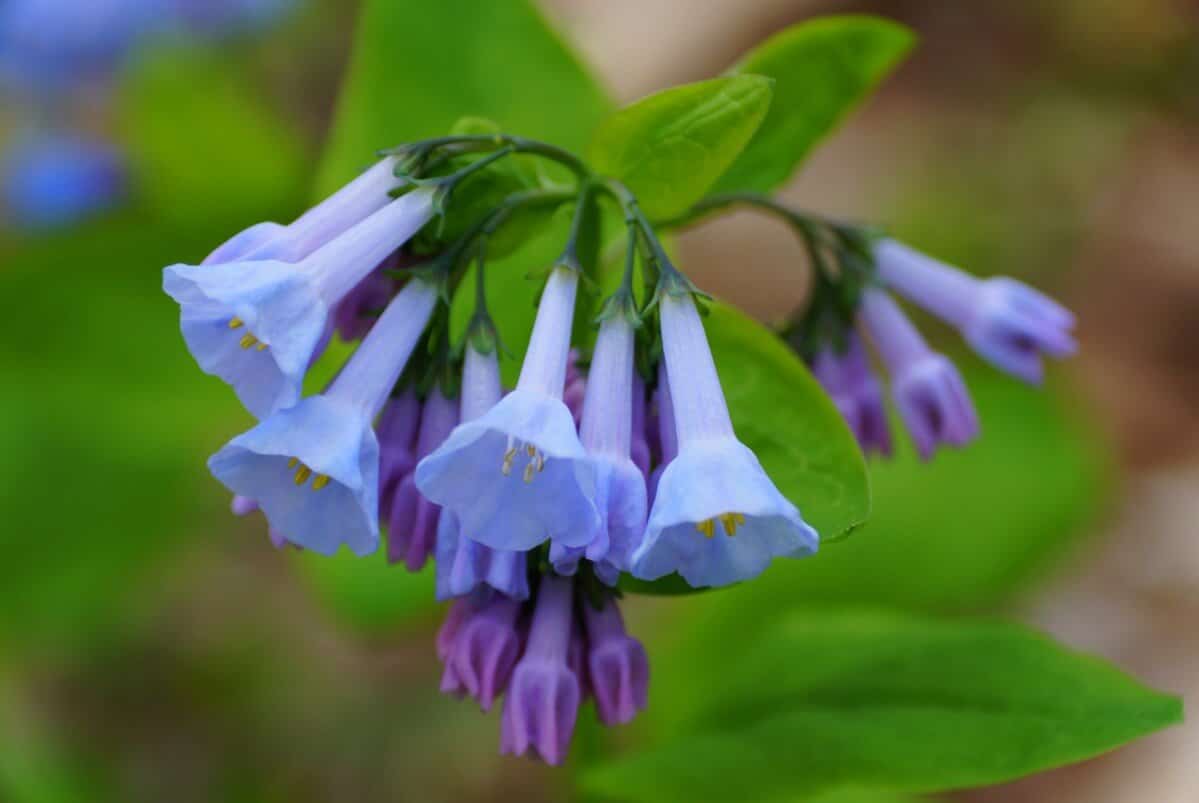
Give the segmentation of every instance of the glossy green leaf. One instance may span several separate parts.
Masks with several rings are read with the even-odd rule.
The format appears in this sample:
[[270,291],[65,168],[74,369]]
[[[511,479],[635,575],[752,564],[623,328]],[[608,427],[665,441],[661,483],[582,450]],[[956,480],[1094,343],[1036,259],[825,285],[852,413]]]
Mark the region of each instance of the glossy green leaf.
[[568,148],[579,148],[611,106],[606,94],[527,0],[437,0],[367,0],[361,12],[354,50],[321,172],[320,190],[326,194],[355,175],[377,150],[417,139],[443,135],[462,117],[475,116],[493,120],[510,133],[547,140]]
[[1089,758],[1181,720],[1181,700],[1149,689],[1101,661],[1068,650],[1015,625],[981,622],[941,622],[892,614],[831,613],[783,616],[749,651],[723,663],[706,694],[696,696],[688,723],[656,747],[639,749],[627,758],[587,773],[583,783],[592,792],[628,801],[705,801],[790,799],[851,783],[914,793],[988,785]]
[[773,190],[788,180],[813,148],[840,123],[907,54],[915,41],[911,31],[899,24],[875,17],[853,15],[824,17],[787,28],[750,52],[734,69],[735,73],[763,75],[774,79],[774,99],[766,119],[739,158],[718,183],[718,191]]
[[589,149],[589,162],[597,172],[622,180],[636,194],[646,214],[655,219],[668,219],[682,214],[705,194],[715,181],[732,165],[766,116],[771,102],[771,80],[758,76],[743,75],[726,77],[675,87],[650,95],[607,118],[596,132]]
[[[798,506],[803,516],[825,539],[841,536],[864,522],[871,513],[870,482],[862,455],[838,411],[798,357],[769,329],[728,305],[714,304],[704,323],[738,438],[754,451],[781,492]],[[644,593],[679,594],[693,590],[674,574],[654,583],[626,582],[625,589]]]

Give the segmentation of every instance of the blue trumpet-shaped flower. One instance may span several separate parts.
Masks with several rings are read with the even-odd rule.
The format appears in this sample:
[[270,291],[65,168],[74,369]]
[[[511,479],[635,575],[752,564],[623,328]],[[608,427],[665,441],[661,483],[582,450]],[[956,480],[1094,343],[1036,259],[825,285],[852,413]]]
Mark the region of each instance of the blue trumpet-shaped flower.
[[551,548],[550,559],[559,573],[573,574],[580,558],[585,557],[594,562],[598,577],[613,585],[621,571],[627,569],[629,561],[644,532],[647,503],[646,479],[631,459],[634,380],[634,332],[632,323],[626,316],[616,315],[605,320],[600,328],[587,381],[581,426],[581,440],[595,467],[595,501],[601,521],[590,542],[582,546],[568,547],[556,540]]
[[126,168],[123,156],[110,144],[72,135],[48,134],[29,138],[15,144],[4,155],[0,169],[0,200],[10,218],[18,225],[30,228],[49,228],[70,224],[110,208],[123,198],[126,188]]
[[[497,549],[464,536],[457,516],[449,510],[442,510],[437,526],[436,547],[437,581],[437,598],[441,600],[467,595],[482,587],[489,587],[509,597],[523,599],[529,596],[526,552]],[[477,421],[500,401],[502,393],[497,356],[494,352],[484,354],[468,344],[466,349],[463,373],[460,414],[463,422]]]
[[261,419],[298,401],[304,375],[314,352],[327,331],[331,308],[388,256],[415,234],[433,216],[431,193],[421,191],[396,200],[297,263],[249,258],[198,266],[176,265],[164,269],[164,290],[181,305],[181,327],[187,346],[202,369],[230,383],[245,406]]
[[379,542],[378,513],[379,447],[372,425],[412,353],[437,301],[437,287],[415,279],[393,300],[365,340],[326,391],[270,416],[256,427],[234,439],[208,461],[211,472],[235,494],[256,500],[274,528],[294,543],[322,554],[333,554],[343,542],[358,555],[373,553]]
[[803,521],[797,508],[778,491],[753,453],[735,437],[713,359],[692,295],[663,294],[660,303],[661,332],[679,453],[662,471],[644,540],[633,557],[633,574],[644,579],[655,579],[676,571],[692,586],[721,586],[755,577],[776,557],[803,557],[816,551],[819,540],[816,531]]
[[956,328],[979,355],[1000,369],[1029,383],[1038,384],[1043,380],[1042,354],[1058,359],[1070,356],[1078,349],[1072,333],[1076,318],[1070,311],[1038,291],[1018,281],[1004,277],[981,280],[892,240],[883,240],[875,247],[875,255],[880,277],[884,283],[912,302],[928,310]]
[[977,437],[979,429],[977,414],[961,376],[951,361],[932,350],[895,302],[883,291],[872,289],[863,293],[858,318],[867,331],[891,377],[891,393],[899,413],[922,459],[930,460],[939,445],[964,447]]
[[456,515],[464,536],[496,549],[524,551],[551,539],[567,547],[588,545],[600,520],[595,505],[595,470],[580,441],[572,417],[562,399],[578,276],[573,270],[557,267],[548,278],[517,388],[477,420],[463,422],[437,451],[417,466],[416,485],[422,493]]

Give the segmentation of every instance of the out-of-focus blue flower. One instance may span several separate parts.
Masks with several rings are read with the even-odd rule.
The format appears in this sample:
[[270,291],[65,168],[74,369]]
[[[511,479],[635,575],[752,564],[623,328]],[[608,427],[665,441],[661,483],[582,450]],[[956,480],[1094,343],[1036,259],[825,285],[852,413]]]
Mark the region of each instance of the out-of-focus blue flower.
[[634,381],[634,330],[631,321],[620,315],[607,318],[600,328],[587,381],[580,437],[595,467],[596,482],[595,501],[601,520],[590,543],[570,548],[557,541],[551,546],[550,559],[560,574],[573,574],[583,556],[593,562],[598,576],[605,582],[614,585],[621,571],[628,568],[629,561],[643,534],[646,516],[646,479],[630,458],[632,438]]
[[0,183],[6,215],[20,228],[50,228],[70,224],[112,207],[124,197],[127,187],[126,164],[121,154],[115,147],[103,142],[65,134],[46,134],[41,136],[31,135],[19,141],[5,153],[0,169]]
[[196,36],[219,37],[264,29],[294,9],[299,4],[294,0],[159,0],[174,18],[173,23],[183,31]]
[[839,353],[831,346],[825,346],[812,362],[812,371],[835,404],[852,431],[864,453],[890,456],[892,452],[892,440],[881,386],[871,368],[865,348],[857,334],[849,331],[844,351]]
[[229,383],[249,411],[261,419],[298,402],[303,378],[320,341],[328,334],[331,308],[425,224],[433,214],[431,194],[422,190],[394,201],[297,263],[258,257],[261,249],[240,260],[199,266],[175,265],[164,269],[163,289],[181,305],[181,327],[187,346],[202,369]]
[[572,269],[555,268],[547,281],[517,388],[477,420],[464,421],[438,450],[418,464],[415,483],[422,493],[456,515],[464,536],[500,550],[528,550],[550,539],[569,547],[589,544],[600,521],[595,504],[595,470],[580,441],[570,412],[562,401],[578,276]]
[[660,302],[661,332],[673,414],[679,447],[678,455],[663,470],[647,525],[645,539],[633,557],[633,574],[650,581],[676,571],[694,587],[721,586],[758,576],[775,557],[804,557],[816,551],[819,541],[816,531],[803,521],[797,508],[778,491],[753,453],[736,438],[706,336],[691,294],[662,294]]
[[505,700],[501,724],[501,752],[507,754],[535,754],[547,763],[557,765],[565,759],[576,722],[581,696],[579,680],[567,661],[573,624],[574,598],[573,580],[546,573],[540,584],[526,648],[513,673]]
[[413,351],[438,299],[438,288],[416,278],[390,304],[372,330],[325,393],[302,400],[298,405],[275,413],[253,429],[235,438],[208,461],[213,475],[236,494],[257,500],[273,527],[293,542],[322,554],[333,554],[344,542],[359,556],[373,552],[378,546],[378,492],[379,448],[372,425]]
[[968,392],[955,366],[945,357],[932,351],[915,327],[898,306],[883,290],[871,289],[863,293],[859,311],[859,320],[868,333],[891,377],[891,395],[922,460],[930,460],[939,445],[964,447],[977,437],[979,429],[978,418]]
[[893,240],[883,240],[876,245],[875,254],[880,280],[907,299],[933,313],[958,329],[978,354],[1002,370],[1030,383],[1039,384],[1043,378],[1042,355],[1058,358],[1070,357],[1078,348],[1071,332],[1076,318],[1070,311],[1038,291],[1018,281],[1004,277],[980,280]]
[[[485,586],[513,598],[523,599],[529,596],[526,552],[496,549],[464,535],[458,518],[450,510],[441,510],[436,539],[437,596],[440,601],[473,593]],[[497,355],[493,352],[484,354],[468,343],[463,370],[460,415],[464,423],[479,420],[500,401],[502,394]]]

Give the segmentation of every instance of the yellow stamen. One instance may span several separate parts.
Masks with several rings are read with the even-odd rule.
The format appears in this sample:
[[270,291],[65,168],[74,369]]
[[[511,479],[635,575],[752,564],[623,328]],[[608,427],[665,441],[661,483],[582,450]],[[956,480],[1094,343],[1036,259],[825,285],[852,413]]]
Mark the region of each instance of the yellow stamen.
[[544,470],[546,463],[546,459],[543,453],[538,455],[534,462],[536,467],[536,471],[540,473]]
[[534,462],[531,461],[527,463],[523,472],[523,479],[525,483],[531,483],[534,477],[536,469]]
[[745,515],[738,513],[727,513],[721,515],[719,518],[724,527],[726,534],[730,537],[735,536],[737,527],[745,524]]
[[696,529],[707,538],[712,539],[715,534],[715,522],[711,518],[700,522],[696,524]]
[[312,474],[312,470],[306,466],[301,466],[297,471],[295,475],[295,483],[298,487],[304,484]]
[[295,468],[299,462],[297,457],[292,457],[288,463],[288,468]]
[[330,476],[321,474],[317,476],[313,481],[312,488],[315,491],[319,491],[328,485],[330,481]]
[[536,447],[529,443],[526,447],[526,453],[528,457],[532,458],[536,456],[537,452]]
[[268,348],[268,344],[264,342],[259,342],[257,346],[256,345],[256,350],[260,352],[264,351]]
[[228,327],[233,330],[240,328],[244,325],[244,321],[239,317],[234,316],[228,323]]
[[508,449],[504,454],[502,466],[502,472],[504,476],[509,476],[513,466],[513,462],[517,453],[517,449],[514,447]]
[[243,349],[248,349],[257,343],[258,339],[252,334],[246,334],[240,341],[240,347]]

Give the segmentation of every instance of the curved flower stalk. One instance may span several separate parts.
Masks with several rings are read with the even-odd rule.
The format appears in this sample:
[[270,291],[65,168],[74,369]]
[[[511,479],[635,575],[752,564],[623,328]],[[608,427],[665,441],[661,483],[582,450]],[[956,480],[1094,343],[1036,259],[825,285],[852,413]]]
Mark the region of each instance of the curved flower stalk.
[[438,297],[438,288],[418,278],[409,283],[385,310],[379,321],[325,393],[302,400],[298,405],[273,414],[251,430],[233,440],[208,461],[213,475],[236,494],[257,500],[271,524],[293,542],[322,554],[333,554],[343,542],[359,556],[373,552],[378,546],[378,505],[379,447],[372,425],[407,362],[431,314]]
[[756,577],[776,557],[800,558],[816,552],[819,540],[816,532],[803,521],[797,508],[778,492],[753,453],[735,437],[717,373],[698,312],[690,292],[678,294],[662,293],[659,301],[663,347],[679,453],[662,472],[643,542],[633,557],[633,574],[649,581],[677,571],[692,587],[720,586]]
[[644,531],[647,505],[646,478],[630,458],[632,439],[634,380],[634,326],[629,316],[618,314],[606,318],[601,325],[588,377],[581,426],[581,441],[595,468],[595,502],[601,520],[589,544],[569,548],[557,540],[551,545],[550,560],[560,574],[573,574],[583,556],[595,564],[597,575],[606,583],[614,585],[638,544]]
[[[509,597],[523,599],[529,596],[526,553],[520,551],[495,549],[463,534],[457,516],[451,511],[443,509],[438,522],[436,540],[437,582],[437,598],[443,600],[470,594],[485,586]],[[468,340],[464,361],[461,400],[461,418],[464,425],[476,421],[497,405],[503,395],[496,352],[485,354],[474,347]]]
[[812,372],[829,395],[854,434],[862,450],[868,455],[875,453],[885,457],[891,457],[893,447],[881,386],[874,374],[862,340],[852,331],[847,334],[844,352],[839,353],[832,345],[823,348],[812,361]]
[[433,216],[431,193],[423,191],[408,194],[388,205],[299,262],[240,260],[199,266],[175,265],[164,269],[163,289],[181,305],[181,328],[189,349],[202,369],[229,382],[249,411],[261,419],[298,402],[303,378],[312,357],[327,330],[331,307],[347,295],[364,277],[419,230]]
[[959,447],[967,445],[978,436],[979,426],[973,404],[957,369],[947,358],[931,350],[912,323],[893,300],[883,291],[871,289],[863,293],[859,313],[859,320],[868,333],[891,377],[891,393],[900,415],[922,460],[930,460],[939,445]]
[[1018,281],[1004,277],[980,279],[929,257],[894,240],[885,239],[876,244],[874,251],[879,277],[886,285],[956,328],[978,354],[1000,369],[1031,384],[1040,384],[1043,380],[1042,355],[1060,359],[1074,354],[1077,346],[1071,332],[1076,318],[1070,311],[1038,291]]
[[595,471],[579,439],[571,413],[562,400],[578,277],[573,269],[558,267],[552,271],[546,284],[517,387],[481,417],[463,422],[440,448],[417,466],[416,485],[423,494],[453,513],[460,522],[462,534],[494,549],[526,551],[550,539],[568,548],[589,544],[600,519],[595,504]]
[[[410,470],[397,485],[393,486],[393,500],[388,512],[388,562],[394,563],[404,562],[410,571],[419,571],[434,551],[441,509],[418,493]],[[457,401],[447,398],[439,386],[431,391],[422,408],[413,464],[431,452],[445,440],[458,422],[459,408]]]

